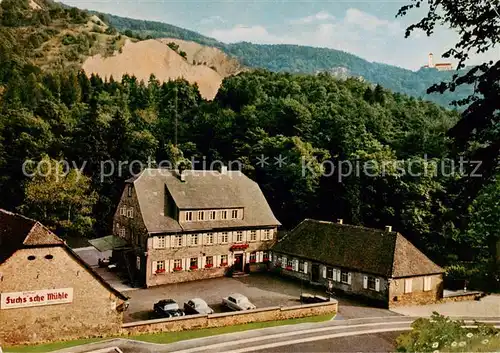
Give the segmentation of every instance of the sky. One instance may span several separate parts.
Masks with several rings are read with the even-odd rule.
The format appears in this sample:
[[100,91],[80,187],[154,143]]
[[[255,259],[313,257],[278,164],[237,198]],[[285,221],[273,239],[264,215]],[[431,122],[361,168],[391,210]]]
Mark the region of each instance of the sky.
[[[163,22],[192,30],[226,43],[245,41],[261,44],[295,44],[329,48],[341,50],[357,55],[364,59],[416,70],[427,63],[428,53],[434,53],[435,62],[446,62],[451,60],[440,58],[443,53],[455,44],[457,37],[454,32],[446,28],[440,28],[429,38],[422,32],[416,32],[409,38],[405,39],[405,30],[407,26],[418,21],[425,14],[421,8],[404,17],[395,18],[399,8],[411,0],[232,0],[62,0],[66,4],[82,8],[95,10],[120,16]],[[473,57],[467,64],[476,64],[488,59],[500,60],[500,47],[493,52]]]

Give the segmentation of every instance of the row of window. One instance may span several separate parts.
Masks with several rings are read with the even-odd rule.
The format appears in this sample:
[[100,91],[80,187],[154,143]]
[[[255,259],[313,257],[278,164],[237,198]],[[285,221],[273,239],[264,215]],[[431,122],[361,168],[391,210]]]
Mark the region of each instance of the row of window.
[[[187,258],[188,269],[183,267],[186,262],[182,261],[185,259],[173,259],[173,266],[171,269],[171,271],[195,270],[202,266],[199,262],[199,257]],[[203,266],[206,268],[209,268],[221,266],[226,266],[228,263],[228,255],[220,255],[219,260],[217,264],[215,262],[217,257],[213,256],[207,256],[203,258],[204,262]],[[156,261],[156,266],[153,270],[157,273],[167,272],[165,259],[160,261]]]
[[231,209],[227,210],[214,210],[204,211],[206,210],[200,211],[184,211],[183,213],[184,215],[183,220],[187,222],[194,221],[207,221],[220,220],[237,219],[242,218],[240,213],[244,211],[237,209]]
[[[158,236],[154,238],[154,248],[167,248],[170,243],[170,247],[197,246],[202,245],[225,244],[229,243],[229,232],[222,232],[218,233],[192,234],[186,235],[186,243],[183,234],[173,235]],[[246,241],[243,231],[233,232],[233,241],[239,243]],[[268,229],[263,231],[262,236],[262,240],[272,240],[272,231]],[[257,241],[257,231],[252,229],[249,233],[249,237],[248,241]]]
[[[351,277],[351,273],[347,271],[342,270],[331,267],[323,266],[323,279],[332,279],[333,281],[342,283],[350,285],[352,282]],[[307,262],[300,260],[278,256],[276,259],[276,263],[281,266],[288,270],[300,272],[307,273]],[[379,279],[369,276],[364,276],[363,281],[363,288],[378,291],[380,290],[380,283]]]
[[[425,276],[423,280],[423,291],[430,291],[432,288],[432,277],[428,276]],[[404,293],[411,293],[413,290],[413,279],[411,278],[407,279],[405,279],[404,286]]]
[[128,208],[125,206],[124,206],[120,208],[120,215],[123,216],[130,218],[133,218],[134,216],[134,209],[132,207]]

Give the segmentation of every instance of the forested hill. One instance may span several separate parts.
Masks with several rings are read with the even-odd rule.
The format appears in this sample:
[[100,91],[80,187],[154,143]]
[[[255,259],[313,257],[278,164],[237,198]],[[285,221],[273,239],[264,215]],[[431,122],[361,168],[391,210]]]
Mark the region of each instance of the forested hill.
[[226,44],[192,31],[164,23],[139,20],[110,15],[105,15],[112,26],[123,32],[129,30],[140,36],[151,36],[156,38],[169,37],[192,41],[205,45],[214,46],[239,59],[243,65],[253,68],[263,68],[277,72],[308,73],[329,72],[335,74],[341,72],[350,76],[360,76],[370,82],[379,84],[386,88],[394,91],[429,100],[444,106],[449,106],[450,102],[464,98],[472,93],[472,87],[460,87],[457,91],[444,94],[427,94],[425,90],[436,83],[449,80],[455,72],[440,72],[435,69],[421,69],[416,72],[398,67],[379,63],[370,62],[359,57],[342,51],[332,49],[293,45],[262,45],[245,42],[233,44]]

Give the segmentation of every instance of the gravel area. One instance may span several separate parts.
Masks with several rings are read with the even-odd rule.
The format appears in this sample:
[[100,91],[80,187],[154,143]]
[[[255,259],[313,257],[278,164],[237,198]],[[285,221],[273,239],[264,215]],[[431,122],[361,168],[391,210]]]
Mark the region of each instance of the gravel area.
[[[244,294],[259,308],[273,306],[288,306],[300,304],[299,297],[303,291],[311,294],[326,295],[323,290],[308,287],[297,282],[266,274],[252,274],[246,277],[234,278],[220,278],[155,287],[130,291],[126,293],[130,298],[130,305],[124,317],[126,322],[155,318],[151,312],[154,303],[161,299],[171,298],[177,301],[181,307],[188,299],[199,297],[203,299],[217,312],[222,311],[221,303],[222,297],[234,292]],[[339,319],[346,319],[364,317],[374,317],[392,315],[398,315],[388,310],[370,307],[353,300],[338,297],[339,305]]]

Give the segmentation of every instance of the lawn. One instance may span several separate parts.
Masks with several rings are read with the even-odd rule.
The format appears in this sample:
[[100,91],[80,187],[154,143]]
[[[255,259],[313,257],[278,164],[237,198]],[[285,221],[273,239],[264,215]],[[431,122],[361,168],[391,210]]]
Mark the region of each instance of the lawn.
[[[231,326],[216,328],[203,329],[177,332],[171,332],[124,337],[124,338],[153,343],[166,344],[175,342],[185,340],[223,334],[264,328],[276,326],[327,321],[333,319],[334,315],[329,314],[325,315],[286,320],[262,322]],[[4,352],[18,353],[29,352],[48,352],[90,343],[102,341],[108,339],[96,338],[91,339],[85,339],[72,341],[68,341],[32,346],[27,346],[7,347]]]

